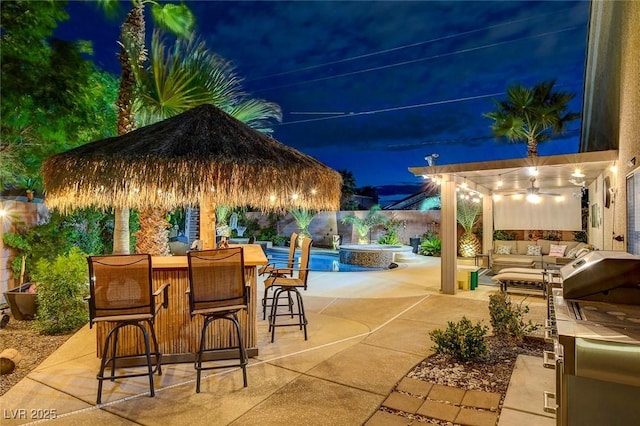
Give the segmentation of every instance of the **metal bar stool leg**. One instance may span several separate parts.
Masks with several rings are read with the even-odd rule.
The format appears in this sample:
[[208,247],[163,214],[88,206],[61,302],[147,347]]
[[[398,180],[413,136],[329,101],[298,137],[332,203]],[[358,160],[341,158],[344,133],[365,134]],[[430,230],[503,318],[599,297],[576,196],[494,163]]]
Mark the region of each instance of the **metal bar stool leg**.
[[145,346],[145,351],[147,362],[148,373],[150,390],[150,397],[155,397],[153,374],[154,370],[151,358],[150,346],[148,333],[142,324],[136,322],[135,326],[139,328],[143,335]]
[[246,367],[248,363],[248,359],[247,355],[246,350],[243,343],[239,321],[236,312],[233,312],[231,320],[234,324],[236,329],[239,348],[240,367],[242,368],[243,375],[243,379],[244,387],[248,387]]
[[307,339],[307,324],[308,322],[306,317],[306,313],[304,307],[303,300],[302,296],[297,289],[294,289],[295,292],[297,297],[298,305],[298,310],[299,320],[301,325],[300,328],[305,330],[304,331],[304,336],[305,342]]
[[206,331],[209,325],[214,319],[214,317],[205,317],[205,321],[201,333],[200,345],[198,353],[196,354],[195,367],[197,374],[196,389],[196,393],[200,393],[200,389],[202,366],[202,360],[206,338]]

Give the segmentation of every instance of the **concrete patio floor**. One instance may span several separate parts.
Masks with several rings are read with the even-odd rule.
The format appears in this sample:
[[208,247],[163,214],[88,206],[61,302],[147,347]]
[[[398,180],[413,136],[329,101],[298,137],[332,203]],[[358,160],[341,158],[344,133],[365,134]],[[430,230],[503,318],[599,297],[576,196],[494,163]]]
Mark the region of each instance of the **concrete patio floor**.
[[[440,258],[422,258],[422,262],[402,264],[395,270],[360,273],[315,272],[310,275],[308,291],[303,294],[309,321],[307,342],[296,326],[276,329],[276,342],[271,344],[266,322],[259,317],[258,326],[259,355],[249,361],[248,388],[243,388],[241,372],[237,369],[203,371],[202,392],[195,394],[195,371],[191,363],[163,365],[163,376],[155,376],[156,397],[148,398],[148,381],[143,377],[104,383],[102,405],[95,406],[99,362],[95,355],[95,331],[84,327],[26,377],[0,398],[3,425],[31,424],[48,416],[56,418],[50,423],[65,425],[228,425],[269,425],[288,424],[325,425],[359,425],[367,423],[408,371],[432,353],[429,331],[446,326],[447,321],[457,321],[464,315],[473,321],[482,320],[489,325],[488,296],[499,288],[480,285],[475,291],[460,291],[454,296],[440,294]],[[536,357],[523,363],[519,373],[514,375],[520,382],[511,385],[499,425],[534,424],[554,424],[553,416],[542,412],[542,385],[548,390],[553,384],[553,372],[542,368]],[[539,322],[545,317],[546,301],[540,297],[529,297],[530,316]],[[531,401],[533,392],[540,401],[539,405]],[[259,281],[258,292],[261,297],[262,285]]]

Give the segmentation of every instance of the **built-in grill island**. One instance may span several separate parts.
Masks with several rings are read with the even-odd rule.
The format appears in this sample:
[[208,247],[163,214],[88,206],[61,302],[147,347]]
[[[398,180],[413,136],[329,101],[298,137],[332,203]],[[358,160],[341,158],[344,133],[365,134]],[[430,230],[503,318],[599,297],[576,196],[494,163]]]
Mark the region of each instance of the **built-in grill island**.
[[623,425],[640,424],[640,257],[617,251],[594,251],[560,268],[562,283],[561,288],[552,288],[549,294],[549,312],[546,335],[554,344],[554,353],[544,353],[544,365],[556,369],[556,392],[545,392],[545,411],[556,412],[557,425]]

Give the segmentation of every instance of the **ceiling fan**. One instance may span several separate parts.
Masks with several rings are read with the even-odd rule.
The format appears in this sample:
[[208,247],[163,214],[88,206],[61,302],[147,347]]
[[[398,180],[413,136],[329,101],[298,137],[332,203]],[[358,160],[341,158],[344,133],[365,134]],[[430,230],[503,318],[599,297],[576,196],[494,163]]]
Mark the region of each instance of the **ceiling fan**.
[[540,196],[544,195],[547,196],[559,196],[562,194],[548,192],[544,192],[540,191],[540,188],[535,186],[536,178],[537,177],[533,176],[529,179],[531,186],[527,188],[523,191],[515,192],[517,193],[505,194],[506,195],[515,195],[513,196],[521,195],[525,195],[527,200],[532,203],[536,203],[540,202]]

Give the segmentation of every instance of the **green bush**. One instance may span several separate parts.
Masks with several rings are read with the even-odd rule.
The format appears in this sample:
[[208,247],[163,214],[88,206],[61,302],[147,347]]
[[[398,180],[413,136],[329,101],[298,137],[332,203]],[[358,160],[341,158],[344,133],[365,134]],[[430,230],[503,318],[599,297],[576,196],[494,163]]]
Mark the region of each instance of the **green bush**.
[[494,230],[493,237],[494,240],[516,240],[516,233],[512,231],[498,230]]
[[435,344],[433,348],[436,353],[450,356],[462,361],[467,361],[476,359],[487,353],[487,347],[484,338],[489,328],[483,325],[479,322],[475,325],[464,316],[458,323],[448,322],[448,327],[444,330],[439,329],[431,331],[429,335]]
[[426,256],[440,256],[441,252],[441,239],[435,237],[428,240],[426,240],[421,243],[421,253]]
[[513,340],[518,344],[522,343],[524,336],[538,329],[540,325],[532,323],[532,320],[525,322],[523,318],[525,314],[529,312],[529,307],[525,305],[523,307],[523,302],[517,305],[513,304],[508,296],[504,292],[489,295],[489,301],[490,321],[493,328],[494,335]]
[[89,283],[86,255],[77,247],[73,247],[67,255],[60,255],[52,262],[42,257],[37,263],[33,275],[36,284],[38,303],[37,313],[34,327],[44,334],[64,334],[75,330],[85,324],[88,320],[88,309],[84,298],[88,295]]

